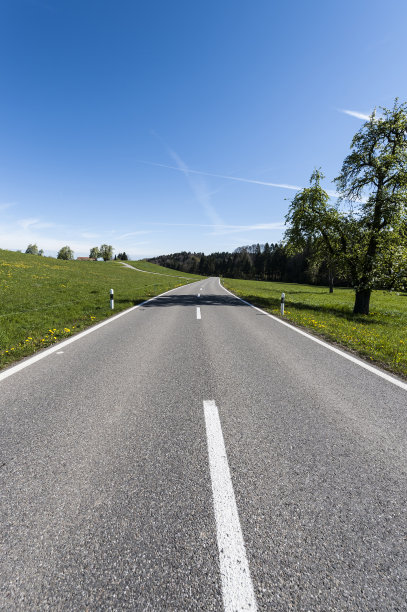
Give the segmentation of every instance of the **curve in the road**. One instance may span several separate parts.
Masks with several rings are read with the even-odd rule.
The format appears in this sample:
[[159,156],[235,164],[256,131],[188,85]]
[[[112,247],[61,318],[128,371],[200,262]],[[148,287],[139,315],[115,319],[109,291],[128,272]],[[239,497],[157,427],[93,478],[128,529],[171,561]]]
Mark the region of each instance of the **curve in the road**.
[[174,278],[180,278],[189,280],[191,278],[189,277],[181,276],[165,274],[163,273],[154,272],[142,270],[140,269],[125,263],[125,262],[122,261],[118,263],[120,263],[124,266],[136,271],[155,275],[168,276]]

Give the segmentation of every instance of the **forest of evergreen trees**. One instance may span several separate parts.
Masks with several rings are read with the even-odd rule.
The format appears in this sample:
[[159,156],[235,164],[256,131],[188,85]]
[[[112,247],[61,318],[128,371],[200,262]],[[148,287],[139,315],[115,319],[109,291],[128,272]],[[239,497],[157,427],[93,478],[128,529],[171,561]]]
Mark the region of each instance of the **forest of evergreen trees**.
[[[160,256],[147,260],[157,264],[184,272],[201,274],[207,276],[222,276],[232,278],[236,278],[285,282],[308,283],[322,285],[329,285],[329,272],[325,261],[316,267],[309,264],[310,252],[306,249],[298,254],[290,255],[282,243],[267,243],[263,245],[257,244],[237,248],[233,253],[225,252],[218,252],[207,255],[200,253],[183,252]],[[335,285],[346,285],[346,279],[335,278]]]

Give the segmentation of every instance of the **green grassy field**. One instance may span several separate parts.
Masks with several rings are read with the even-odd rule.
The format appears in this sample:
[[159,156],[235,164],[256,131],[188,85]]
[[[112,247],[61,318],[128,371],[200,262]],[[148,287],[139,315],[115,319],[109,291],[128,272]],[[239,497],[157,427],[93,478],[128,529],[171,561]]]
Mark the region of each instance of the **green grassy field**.
[[[129,269],[114,262],[92,262],[66,261],[0,250],[0,368],[5,366],[42,348],[46,347],[122,310],[175,287],[186,284],[189,280],[141,273]],[[115,302],[115,311],[110,310],[109,294],[110,288],[114,288]],[[160,271],[158,265],[154,271]]]
[[328,288],[305,285],[237,280],[233,279],[221,279],[224,286],[235,294],[275,315],[280,316],[280,303],[281,293],[285,292],[285,319],[295,324],[308,329],[314,333],[336,343],[407,379],[407,293],[399,293],[376,291],[372,294],[370,312],[368,316],[352,314],[354,299],[354,290],[342,288],[335,289],[333,294],[329,294]]
[[144,260],[139,260],[137,261],[129,261],[125,262],[141,270],[148,272],[154,272],[170,276],[179,276],[185,278],[190,278],[191,280],[203,278],[202,276],[187,273],[180,271],[175,270],[161,266],[148,262]]

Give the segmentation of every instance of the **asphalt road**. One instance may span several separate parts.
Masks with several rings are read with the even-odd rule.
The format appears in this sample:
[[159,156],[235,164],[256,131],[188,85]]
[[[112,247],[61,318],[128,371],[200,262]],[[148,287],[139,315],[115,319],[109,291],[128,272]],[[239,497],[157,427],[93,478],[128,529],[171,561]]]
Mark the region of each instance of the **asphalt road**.
[[2,610],[220,610],[360,610],[407,610],[406,391],[244,304],[223,290],[215,278],[180,288],[121,317],[0,381],[0,437],[1,551],[0,606]]

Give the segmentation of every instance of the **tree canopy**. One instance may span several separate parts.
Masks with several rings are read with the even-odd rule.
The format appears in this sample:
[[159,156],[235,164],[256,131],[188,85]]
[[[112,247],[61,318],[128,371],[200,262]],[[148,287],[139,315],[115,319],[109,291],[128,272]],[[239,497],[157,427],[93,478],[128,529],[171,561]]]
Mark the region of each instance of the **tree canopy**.
[[99,257],[102,257],[104,261],[108,261],[112,259],[113,257],[113,249],[112,245],[103,244],[100,246],[99,253]]
[[43,249],[39,250],[37,244],[29,244],[25,252],[27,254],[39,255],[42,256],[43,254]]
[[290,225],[285,234],[287,242],[294,250],[302,248],[308,241],[315,253],[324,253],[348,278],[355,291],[354,313],[369,314],[371,289],[383,287],[407,288],[407,104],[400,104],[396,100],[392,109],[383,108],[380,117],[374,111],[370,118],[355,135],[351,144],[351,152],[344,160],[340,174],[335,180],[339,196],[336,206],[329,204],[329,195],[319,186],[323,175],[318,169],[311,176],[311,186],[298,192],[291,203],[286,220]]
[[66,245],[59,250],[57,257],[58,259],[67,260],[73,260],[74,258],[74,253],[72,249],[67,245]]
[[101,256],[100,254],[99,247],[95,246],[90,249],[90,252],[89,257],[96,260]]

